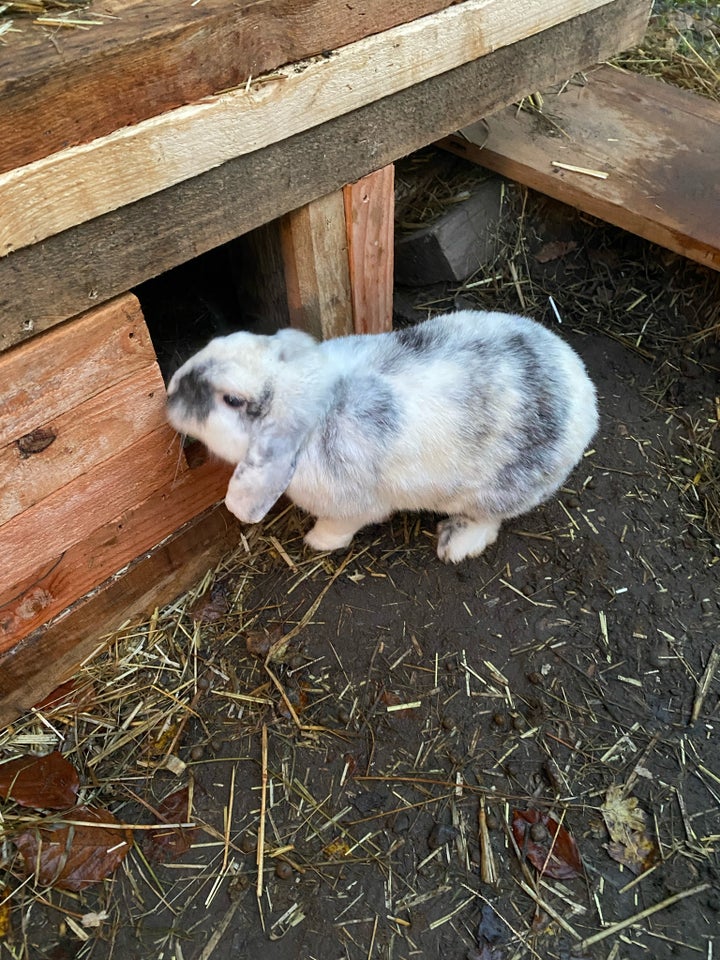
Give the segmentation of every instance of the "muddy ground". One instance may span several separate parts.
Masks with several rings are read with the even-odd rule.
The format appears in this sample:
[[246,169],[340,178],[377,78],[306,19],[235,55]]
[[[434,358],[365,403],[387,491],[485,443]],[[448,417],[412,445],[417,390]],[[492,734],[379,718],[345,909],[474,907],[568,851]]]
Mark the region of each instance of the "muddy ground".
[[[717,276],[640,240],[508,185],[507,235],[498,238],[497,257],[462,284],[398,291],[399,323],[460,305],[527,311],[560,331],[582,354],[598,388],[602,424],[591,449],[557,498],[506,527],[485,556],[445,567],[434,555],[434,517],[403,516],[361,533],[347,553],[318,558],[301,545],[308,520],[289,508],[255,530],[212,579],[149,622],[116,639],[108,655],[88,665],[67,700],[3,734],[2,754],[59,746],[80,772],[83,801],[106,805],[123,822],[149,827],[168,793],[190,786],[191,808],[175,814],[196,827],[159,848],[148,830],[135,830],[135,848],[109,880],[74,894],[24,881],[22,861],[6,840],[0,884],[13,895],[0,958],[162,960],[374,960],[570,960],[710,959],[720,953],[720,767],[717,662],[711,655],[720,642],[720,428],[720,283]],[[562,829],[540,822],[513,840],[514,811],[550,816]],[[10,839],[34,816],[7,803],[1,810]],[[258,833],[263,830],[262,893],[258,899]]]

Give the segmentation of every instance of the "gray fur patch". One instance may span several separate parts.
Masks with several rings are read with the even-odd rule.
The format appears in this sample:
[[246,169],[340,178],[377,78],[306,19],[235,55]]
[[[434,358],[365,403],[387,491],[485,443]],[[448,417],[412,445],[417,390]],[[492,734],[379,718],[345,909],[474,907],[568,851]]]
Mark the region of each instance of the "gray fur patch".
[[179,380],[173,393],[168,399],[168,406],[182,404],[185,408],[186,412],[199,422],[206,420],[212,410],[214,391],[209,381],[205,376],[206,367],[199,366],[184,374]]
[[[334,386],[332,400],[320,436],[320,442],[324,457],[330,469],[337,474],[353,467],[349,457],[357,455],[358,447],[365,450],[368,458],[375,460],[381,455],[384,443],[400,429],[399,412],[391,389],[378,377],[369,375],[356,379],[340,378]],[[362,466],[367,467],[367,459]]]
[[417,356],[427,355],[442,342],[443,338],[439,336],[439,332],[435,327],[421,323],[413,326],[402,328],[396,332],[396,339],[404,349]]
[[245,407],[244,412],[247,417],[251,419],[258,419],[266,416],[271,407],[274,394],[272,388],[269,383],[266,383],[259,397],[255,400],[248,401]]
[[515,357],[515,365],[519,368],[518,379],[527,400],[518,432],[513,438],[517,451],[516,457],[503,468],[498,479],[501,486],[511,489],[527,489],[534,479],[554,468],[555,451],[563,437],[568,411],[568,400],[565,390],[552,374],[552,367],[542,360],[532,343],[517,333],[506,342]]

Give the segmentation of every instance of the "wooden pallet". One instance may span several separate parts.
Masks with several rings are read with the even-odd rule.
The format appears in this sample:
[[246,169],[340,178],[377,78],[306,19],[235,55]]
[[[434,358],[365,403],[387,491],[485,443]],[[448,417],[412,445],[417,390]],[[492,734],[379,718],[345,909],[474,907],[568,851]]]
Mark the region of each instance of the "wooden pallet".
[[[720,269],[720,104],[658,81],[604,66],[589,72],[587,80],[562,85],[559,92],[543,93],[543,110],[508,108],[440,142],[448,149],[506,176],[714,269]],[[583,168],[586,173],[565,169],[568,165]]]

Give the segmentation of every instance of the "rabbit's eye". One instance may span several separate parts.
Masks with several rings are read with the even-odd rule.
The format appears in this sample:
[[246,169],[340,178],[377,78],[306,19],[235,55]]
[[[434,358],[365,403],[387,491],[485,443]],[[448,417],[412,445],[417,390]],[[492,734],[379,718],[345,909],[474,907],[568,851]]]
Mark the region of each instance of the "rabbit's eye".
[[226,394],[222,397],[225,404],[232,408],[239,408],[245,405],[246,402],[244,398]]

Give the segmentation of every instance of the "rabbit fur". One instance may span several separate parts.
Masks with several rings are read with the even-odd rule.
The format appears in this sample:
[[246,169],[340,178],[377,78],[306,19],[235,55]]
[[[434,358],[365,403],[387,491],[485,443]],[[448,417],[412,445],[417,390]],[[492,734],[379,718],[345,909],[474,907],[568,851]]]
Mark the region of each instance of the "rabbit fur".
[[214,339],[176,371],[168,386],[168,418],[174,429],[202,440],[213,454],[236,465],[224,502],[241,521],[258,523],[283,493],[318,520],[304,539],[316,551],[346,548],[360,527],[382,521],[398,510],[427,511],[448,515],[438,524],[438,557],[453,562],[479,554],[496,539],[502,520],[521,515],[554,494],[580,459],[597,428],[596,392],[579,357],[561,338],[527,317],[462,310],[386,334],[350,336],[318,342],[307,334],[289,327],[270,337],[241,332]]

